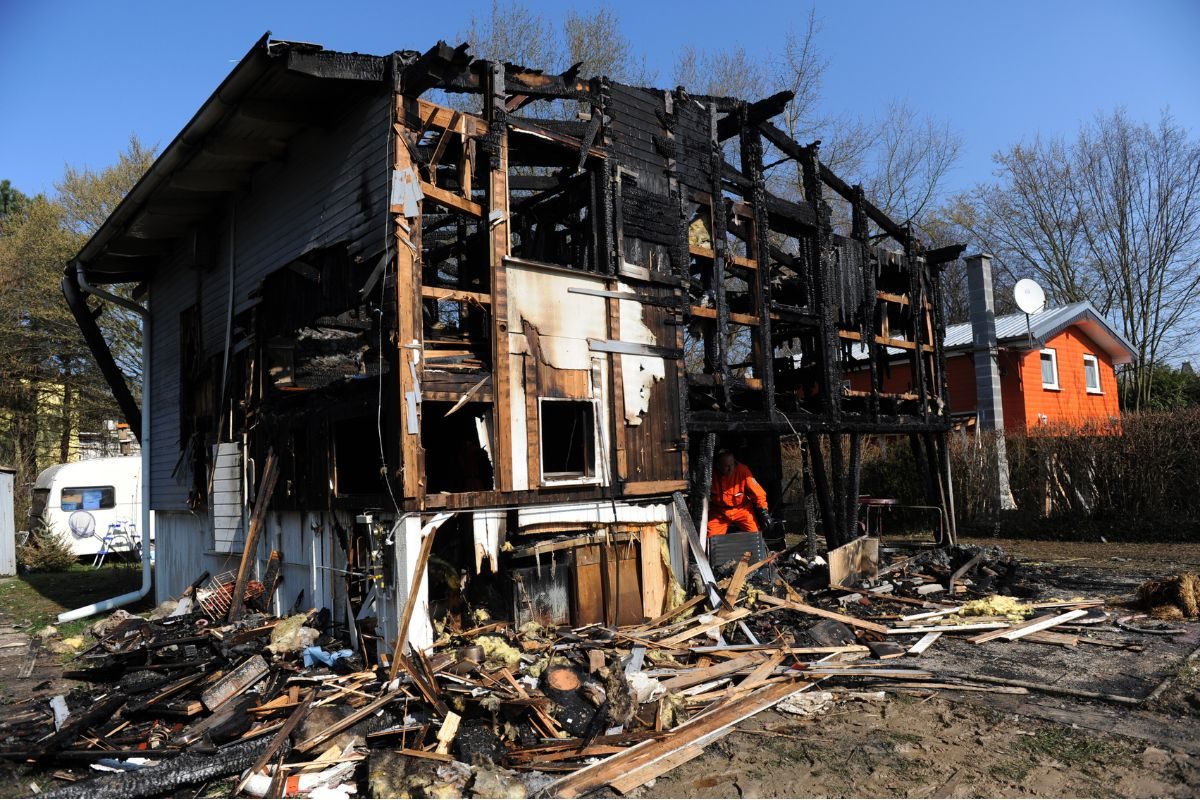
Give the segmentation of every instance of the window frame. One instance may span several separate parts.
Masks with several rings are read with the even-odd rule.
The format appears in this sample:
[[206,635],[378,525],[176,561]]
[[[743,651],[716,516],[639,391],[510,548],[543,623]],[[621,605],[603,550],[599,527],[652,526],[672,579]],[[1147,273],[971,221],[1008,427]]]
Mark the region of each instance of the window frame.
[[[1061,391],[1060,377],[1057,360],[1057,354],[1055,348],[1043,348],[1039,353],[1039,367],[1041,371],[1042,387],[1044,390]],[[1049,355],[1053,371],[1053,382],[1047,384],[1044,371],[1045,357]]]
[[[113,509],[117,507],[116,487],[112,485],[88,485],[84,486],[71,486],[61,487],[59,491],[59,508],[63,511],[74,511],[78,510],[93,511],[104,511]],[[99,503],[94,507],[90,508],[85,505],[85,492],[101,491]],[[78,503],[72,503],[69,509],[64,502],[65,496],[68,492],[78,493],[79,499]],[[110,503],[105,505],[105,498],[110,498]]]
[[[600,431],[600,411],[598,402],[592,399],[543,397],[538,396],[538,461],[541,485],[598,485],[602,483],[600,461],[602,449]],[[549,402],[568,402],[590,406],[592,414],[590,452],[585,455],[585,464],[590,454],[590,460],[584,473],[547,473],[545,464],[543,439],[544,435],[543,416],[543,404]]]
[[[1084,365],[1084,382],[1086,393],[1094,395],[1102,395],[1103,392],[1099,358],[1094,354],[1090,353],[1084,353],[1083,357]],[[1088,369],[1089,363],[1095,367],[1096,385],[1094,388],[1088,383]]]

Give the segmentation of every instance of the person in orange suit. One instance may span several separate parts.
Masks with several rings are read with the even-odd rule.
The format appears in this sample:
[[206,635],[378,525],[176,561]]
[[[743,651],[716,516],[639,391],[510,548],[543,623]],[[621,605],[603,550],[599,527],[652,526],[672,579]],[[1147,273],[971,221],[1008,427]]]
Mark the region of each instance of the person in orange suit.
[[748,467],[738,462],[732,453],[723,449],[717,455],[712,482],[707,529],[708,536],[718,536],[731,532],[756,532],[760,529],[755,514],[759,514],[768,527],[771,523],[766,492],[753,476]]

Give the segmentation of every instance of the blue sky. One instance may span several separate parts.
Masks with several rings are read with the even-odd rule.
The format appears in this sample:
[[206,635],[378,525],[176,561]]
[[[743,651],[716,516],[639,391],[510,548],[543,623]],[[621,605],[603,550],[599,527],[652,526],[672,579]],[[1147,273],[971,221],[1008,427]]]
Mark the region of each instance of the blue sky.
[[[1004,2],[815,2],[822,29],[817,43],[828,62],[823,92],[825,111],[870,115],[899,98],[923,112],[951,121],[965,145],[949,189],[965,188],[990,176],[993,151],[1034,134],[1070,134],[1095,112],[1125,105],[1133,118],[1152,121],[1165,106],[1196,135],[1200,135],[1200,4],[1195,0],[1052,2],[1009,0]],[[259,35],[269,29],[276,38],[317,42],[330,48],[375,53],[424,48],[465,28],[468,4],[381,2],[130,2],[65,3],[48,0],[0,0],[0,175],[27,193],[49,191],[67,163],[100,167],[110,162],[134,132],[146,143],[166,145]],[[688,44],[701,49],[743,45],[749,52],[778,50],[787,25],[802,26],[808,6],[796,1],[742,2],[731,20],[729,2],[656,3],[610,0],[635,48],[646,54],[662,85],[669,85],[677,50]],[[529,6],[555,16],[561,4],[530,0]]]

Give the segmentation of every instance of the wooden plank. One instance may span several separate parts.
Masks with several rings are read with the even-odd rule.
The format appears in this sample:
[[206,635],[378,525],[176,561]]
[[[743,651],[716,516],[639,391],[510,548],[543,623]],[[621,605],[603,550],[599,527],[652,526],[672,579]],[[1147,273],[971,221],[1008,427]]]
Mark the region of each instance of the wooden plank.
[[781,608],[837,621],[853,627],[886,635],[891,632],[886,626],[808,605],[800,602],[785,600],[764,594],[759,596],[758,601]]
[[[420,183],[420,188],[426,199],[431,200],[447,207],[482,219],[484,215],[483,209],[481,205],[447,190],[423,180]],[[398,211],[397,207],[391,208],[394,213]]]
[[[619,354],[611,353],[608,359],[611,399],[609,404],[610,420],[616,462],[615,471],[617,480],[623,482],[629,474],[629,462],[627,443],[623,363],[623,359]],[[619,341],[621,336],[620,311],[620,299],[610,297],[605,300],[606,310],[606,336],[609,341]],[[606,285],[610,290],[614,290],[620,285],[614,281]]]
[[[727,252],[724,257],[727,263],[746,269],[753,270],[757,269],[757,263],[752,259],[742,256],[732,254]],[[689,254],[695,257],[710,260],[715,259],[715,252],[710,248],[706,248],[694,245],[689,245]]]
[[940,631],[933,631],[926,634],[911,647],[907,652],[908,655],[918,656],[924,653],[942,634]]
[[1027,642],[1060,646],[1073,647],[1077,647],[1080,641],[1079,636],[1050,631],[1038,631],[1022,637],[1023,641]]
[[[760,322],[760,318],[754,315],[741,313],[730,312],[728,316],[730,322],[737,324],[751,326],[757,326]],[[717,317],[717,312],[715,308],[692,305],[689,309],[689,315],[696,318],[701,319],[715,320]]]
[[448,712],[436,735],[437,742],[436,753],[444,755],[448,754],[450,746],[456,736],[461,718],[456,712]]
[[703,755],[705,747],[694,745],[689,745],[662,759],[622,775],[610,783],[611,787],[622,794],[626,794],[689,761]]
[[643,611],[645,616],[657,618],[662,612],[667,597],[668,579],[666,568],[663,562],[661,550],[661,537],[657,525],[644,525],[640,530],[639,554],[641,565]]
[[1008,641],[1015,641],[1031,633],[1039,632],[1087,615],[1088,609],[1076,609],[1060,615],[1047,618],[1041,618],[1001,633],[1000,637]]
[[[623,752],[583,768],[542,789],[545,796],[575,798],[620,780],[626,791],[631,790],[640,770],[660,763],[687,748],[702,748],[721,737],[741,721],[775,705],[787,697],[812,685],[787,682],[767,686],[757,690],[733,703],[728,703],[691,719],[661,739],[643,742]],[[641,774],[653,777],[655,770],[646,770]]]
[[439,287],[421,286],[422,297],[428,299],[440,299],[460,301],[472,300],[484,305],[491,305],[491,295],[489,294],[456,289],[451,289]]
[[[401,215],[393,215],[396,258],[396,323],[395,362],[398,368],[398,410],[400,425],[400,470],[403,496],[418,499],[418,508],[425,495],[424,451],[421,441],[421,406],[416,376],[417,358],[423,349],[423,307],[421,301],[421,238],[422,216],[408,219]],[[408,145],[401,134],[396,140],[394,150],[394,169],[400,173],[416,174],[417,168],[413,163]]]
[[201,694],[201,699],[206,708],[210,711],[215,711],[233,697],[240,694],[263,677],[268,671],[269,667],[261,655],[255,655],[244,662],[216,683]]
[[705,601],[704,595],[696,595],[680,605],[662,614],[639,627],[641,629],[648,629],[656,627],[662,624]]
[[625,483],[623,488],[625,495],[639,495],[668,494],[686,490],[688,485],[687,480],[661,480],[657,481],[632,481]]
[[638,573],[638,558],[632,544],[614,544],[601,545],[601,556],[604,578],[605,616],[607,626],[636,625],[644,621],[645,615],[642,606],[641,586]]
[[573,623],[578,626],[604,622],[605,608],[600,544],[592,544],[574,548],[573,568],[574,572],[573,591]]
[[759,653],[751,653],[722,663],[685,672],[661,683],[668,692],[672,692],[687,688],[730,675],[746,669],[750,669],[762,663],[764,657]]
[[388,693],[328,726],[295,747],[296,752],[303,753],[314,749],[346,729],[355,725],[362,720],[372,715],[384,706],[402,696],[404,691],[398,689],[392,692]]
[[864,581],[875,578],[878,573],[879,549],[879,539],[863,536],[832,550],[828,551],[827,556],[831,585],[847,586],[852,587]]
[[258,540],[278,477],[278,466],[274,450],[269,450],[256,498],[234,587],[227,619],[231,623],[237,621],[241,616],[244,606],[244,596],[249,579],[251,566],[254,563]]
[[988,631],[995,631],[1012,627],[1004,622],[989,622],[987,623],[972,623],[956,625],[932,625],[888,628],[884,631],[889,635],[902,635],[933,632],[954,633]]
[[425,532],[409,584],[408,592],[397,637],[389,675],[389,681],[396,679],[406,644],[410,625],[417,601],[420,585],[424,579],[432,546],[437,530],[453,514],[439,514],[425,526]]
[[744,553],[736,566],[724,599],[726,608],[717,611],[719,616],[729,616],[736,604],[749,572],[751,552]]
[[658,642],[659,646],[670,647],[678,645],[698,636],[714,630],[718,630],[723,626],[741,619],[752,613],[747,609],[739,608],[724,617],[715,617],[710,621],[701,623],[680,633]]
[[1004,625],[999,629],[972,637],[970,641],[975,644],[981,644],[999,638],[1003,638],[1010,641],[1019,638],[1023,635],[1043,630],[1085,615],[1088,612],[1084,609],[1079,609],[1059,615],[1049,614],[1036,617],[1017,625]]
[[760,664],[736,687],[738,692],[746,691],[757,687],[767,682],[772,676],[776,668],[781,665],[787,656],[785,652],[779,651],[769,655],[767,659]]
[[[488,218],[490,226],[489,251],[490,289],[492,296],[491,339],[494,395],[493,414],[494,429],[493,462],[496,466],[495,487],[500,492],[513,491],[511,399],[506,269],[504,260],[510,253],[510,218],[508,182],[508,132],[506,127],[499,125],[499,163],[496,169],[488,169]],[[503,67],[493,67],[492,82],[500,85],[492,87],[493,96],[484,98],[494,112],[497,103],[504,107]]]

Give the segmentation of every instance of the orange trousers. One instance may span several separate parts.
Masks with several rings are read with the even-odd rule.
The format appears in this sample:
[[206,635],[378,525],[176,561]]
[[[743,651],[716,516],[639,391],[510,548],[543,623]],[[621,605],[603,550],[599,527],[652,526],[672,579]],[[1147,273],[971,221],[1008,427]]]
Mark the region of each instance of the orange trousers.
[[757,532],[759,528],[753,510],[748,507],[710,508],[710,517],[707,524],[707,536],[719,536],[731,532]]

